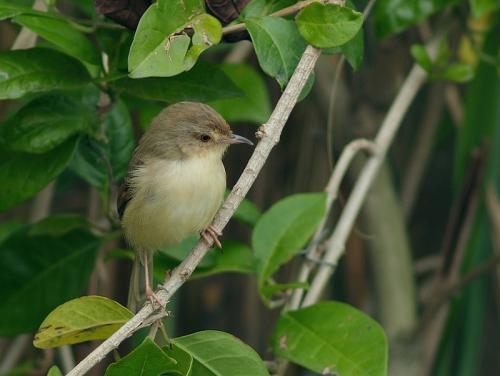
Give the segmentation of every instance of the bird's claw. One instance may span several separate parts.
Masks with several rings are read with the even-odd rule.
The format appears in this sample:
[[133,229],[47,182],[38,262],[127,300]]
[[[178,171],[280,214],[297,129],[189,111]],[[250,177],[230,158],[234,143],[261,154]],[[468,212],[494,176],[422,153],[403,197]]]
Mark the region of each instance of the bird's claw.
[[222,250],[222,245],[218,237],[223,235],[222,234],[222,233],[211,225],[210,225],[203,231],[202,231],[201,235],[205,240],[208,244],[211,244],[211,241],[220,249]]
[[162,308],[163,306],[163,305],[158,297],[154,292],[149,286],[146,286],[146,294],[147,298],[151,304],[154,309],[155,307],[155,303],[158,304],[159,308]]

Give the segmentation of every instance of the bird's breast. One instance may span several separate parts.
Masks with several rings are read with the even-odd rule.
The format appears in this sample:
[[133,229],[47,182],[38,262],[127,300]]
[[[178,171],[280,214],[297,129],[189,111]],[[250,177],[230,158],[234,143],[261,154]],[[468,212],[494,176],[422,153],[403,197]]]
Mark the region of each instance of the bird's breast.
[[151,251],[180,242],[186,237],[202,230],[209,224],[222,202],[226,183],[226,177],[224,167],[220,158],[202,157],[176,161],[166,160],[153,160],[139,167],[133,174],[131,181],[133,197],[127,206],[122,221],[126,236],[132,245],[137,248]]

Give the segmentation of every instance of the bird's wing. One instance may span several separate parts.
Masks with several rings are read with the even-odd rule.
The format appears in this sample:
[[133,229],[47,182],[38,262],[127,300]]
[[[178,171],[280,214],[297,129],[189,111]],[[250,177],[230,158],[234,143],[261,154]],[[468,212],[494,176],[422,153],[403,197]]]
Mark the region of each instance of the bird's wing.
[[128,203],[131,199],[132,197],[131,193],[128,178],[127,180],[127,176],[124,181],[120,187],[117,198],[117,210],[119,218],[121,221],[126,208],[126,207]]
[[129,165],[127,173],[125,176],[124,180],[119,189],[117,197],[117,212],[121,221],[128,203],[133,197],[133,192],[130,184],[132,176],[132,172],[139,166],[144,163],[139,159],[133,158]]

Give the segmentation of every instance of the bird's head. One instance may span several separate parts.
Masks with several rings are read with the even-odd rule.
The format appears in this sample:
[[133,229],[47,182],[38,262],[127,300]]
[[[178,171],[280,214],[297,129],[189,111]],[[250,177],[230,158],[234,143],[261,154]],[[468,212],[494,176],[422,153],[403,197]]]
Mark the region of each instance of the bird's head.
[[142,139],[139,148],[143,144],[147,145],[150,152],[159,153],[159,157],[174,158],[189,158],[195,156],[221,156],[230,144],[245,143],[253,145],[251,141],[241,136],[233,134],[227,122],[211,107],[202,103],[190,102],[180,102],[165,108],[153,121],[151,126]]

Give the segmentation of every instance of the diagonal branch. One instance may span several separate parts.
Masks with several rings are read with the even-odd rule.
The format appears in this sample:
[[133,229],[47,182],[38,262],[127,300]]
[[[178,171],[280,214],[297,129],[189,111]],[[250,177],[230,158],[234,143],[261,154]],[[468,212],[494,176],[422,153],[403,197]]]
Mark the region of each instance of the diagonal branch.
[[[261,139],[254,151],[245,169],[226,200],[214,218],[212,225],[219,231],[223,229],[228,222],[254,182],[258,174],[264,165],[273,147],[278,143],[283,128],[300,94],[320,55],[320,50],[309,45],[304,52],[300,61],[286,88],[276,106],[267,123],[260,127],[256,135]],[[70,372],[67,376],[78,376],[83,375],[96,364],[102,360],[106,355],[119,346],[121,342],[134,333],[154,312],[153,307],[148,303],[132,318],[84,359]],[[200,240],[187,257],[173,272],[156,294],[164,307],[172,296],[187,280],[212,245]]]

